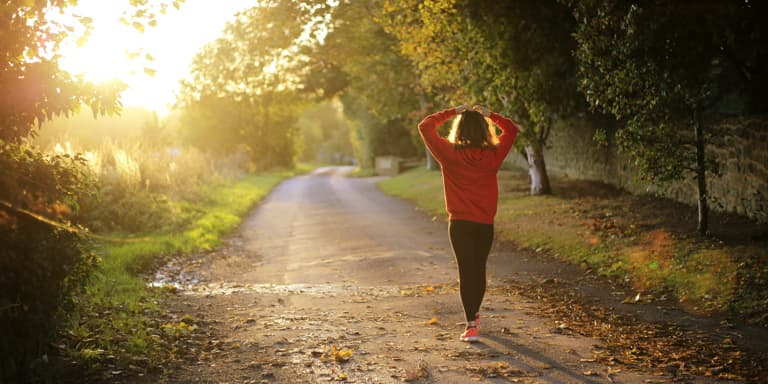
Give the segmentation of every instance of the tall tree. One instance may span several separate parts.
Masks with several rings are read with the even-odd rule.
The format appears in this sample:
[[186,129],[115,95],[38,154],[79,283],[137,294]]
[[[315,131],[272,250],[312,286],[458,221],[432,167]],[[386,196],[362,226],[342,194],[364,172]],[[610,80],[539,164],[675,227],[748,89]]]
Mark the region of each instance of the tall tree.
[[402,52],[417,64],[422,83],[437,99],[445,103],[485,102],[493,109],[513,117],[527,128],[521,139],[529,165],[532,194],[546,194],[551,192],[544,160],[544,148],[554,122],[569,116],[578,106],[580,99],[575,90],[575,65],[571,53],[575,43],[570,34],[574,24],[567,7],[554,1],[528,1],[500,2],[481,0],[448,0],[428,2],[384,0],[384,22],[385,28],[399,38]]
[[305,101],[300,91],[306,75],[305,56],[299,53],[308,33],[312,33],[313,10],[305,7],[298,1],[266,1],[236,15],[227,25],[222,36],[202,49],[193,60],[191,68],[191,79],[183,81],[177,105],[186,114],[184,130],[192,143],[205,148],[228,151],[243,145],[257,168],[292,165],[296,154],[295,141],[297,111]]
[[418,137],[415,128],[419,113],[420,85],[413,67],[399,52],[396,39],[385,31],[375,20],[378,10],[375,2],[344,0],[328,11],[328,33],[321,44],[317,45],[313,54],[315,75],[313,79],[327,79],[320,85],[324,97],[339,97],[343,104],[345,115],[353,121],[352,132],[358,159],[364,168],[372,168],[374,156],[383,155],[411,156],[415,153]]
[[704,116],[716,112],[726,98],[741,100],[741,111],[765,109],[765,96],[768,77],[768,35],[764,20],[764,6],[742,1],[724,0],[710,2],[661,0],[617,2],[606,0],[578,0],[567,2],[573,7],[578,26],[576,32],[581,90],[594,109],[614,115],[622,124],[615,137],[619,147],[633,158],[643,177],[656,182],[678,181],[692,175],[697,180],[698,231],[704,235],[708,228],[707,174],[716,170],[716,166],[706,152],[708,137],[718,132],[707,132]]

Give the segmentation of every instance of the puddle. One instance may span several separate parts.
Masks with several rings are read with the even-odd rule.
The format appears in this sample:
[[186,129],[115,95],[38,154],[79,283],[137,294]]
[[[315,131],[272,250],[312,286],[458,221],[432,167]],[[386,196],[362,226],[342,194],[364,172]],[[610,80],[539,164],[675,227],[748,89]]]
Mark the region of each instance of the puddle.
[[195,271],[195,268],[189,268],[189,260],[172,260],[147,280],[150,287],[172,287],[182,294],[201,296],[208,296],[229,295],[241,293],[255,293],[289,295],[305,295],[323,297],[335,297],[340,294],[347,296],[379,296],[399,294],[399,289],[395,287],[365,287],[349,284],[258,284],[234,282],[213,282],[203,281]]
[[353,296],[362,300],[366,297],[377,297],[402,295],[404,291],[396,286],[361,286],[348,283],[326,284],[310,284],[306,283],[290,284],[262,284],[221,281],[211,282],[200,267],[205,264],[205,256],[199,258],[191,257],[172,259],[165,265],[157,270],[153,275],[147,276],[148,286],[157,288],[172,287],[180,294],[199,296],[210,296],[229,295],[243,293],[254,293],[284,295],[300,295],[320,297]]
[[198,275],[192,271],[188,271],[189,266],[194,267],[199,266],[199,261],[182,260],[176,259],[172,259],[165,265],[156,271],[154,275],[149,277],[148,287],[173,287],[179,290],[183,290],[191,288],[200,283]]
[[204,283],[188,286],[181,290],[181,293],[191,295],[203,295],[207,296],[220,295],[228,295],[240,293],[254,293],[288,295],[305,295],[323,297],[335,297],[341,294],[347,296],[373,296],[392,295],[398,293],[398,289],[394,287],[363,287],[351,285],[338,284],[256,284],[221,282]]

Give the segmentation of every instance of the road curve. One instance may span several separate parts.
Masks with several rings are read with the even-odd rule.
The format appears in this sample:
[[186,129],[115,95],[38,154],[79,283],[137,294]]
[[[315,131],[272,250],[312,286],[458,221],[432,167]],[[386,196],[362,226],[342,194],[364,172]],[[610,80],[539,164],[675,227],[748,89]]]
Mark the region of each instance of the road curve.
[[541,313],[541,304],[510,291],[502,280],[513,273],[520,279],[539,277],[535,267],[522,271],[522,257],[495,248],[490,255],[491,282],[483,305],[480,342],[469,346],[457,340],[464,326],[455,265],[447,237],[447,224],[442,220],[432,220],[407,202],[381,194],[374,185],[379,178],[348,178],[351,167],[327,167],[287,180],[275,188],[250,214],[233,236],[218,250],[189,266],[184,273],[196,275],[169,304],[170,311],[195,326],[179,353],[186,353],[185,363],[150,382],[183,383],[309,383],[342,381],[349,383],[490,383],[511,382],[534,383],[657,383],[670,379],[646,370],[623,370],[597,361],[594,356],[600,341],[564,331]]
[[236,267],[243,272],[239,275],[232,273],[232,260],[228,260],[230,267],[222,269],[228,279],[251,283],[294,284],[319,284],[338,283],[371,285],[394,284],[432,284],[455,280],[454,262],[450,252],[445,223],[431,221],[406,202],[385,195],[376,189],[375,182],[379,178],[355,178],[346,176],[352,171],[352,167],[324,167],[309,174],[289,179],[277,186],[243,224],[234,241],[241,241],[245,256]]

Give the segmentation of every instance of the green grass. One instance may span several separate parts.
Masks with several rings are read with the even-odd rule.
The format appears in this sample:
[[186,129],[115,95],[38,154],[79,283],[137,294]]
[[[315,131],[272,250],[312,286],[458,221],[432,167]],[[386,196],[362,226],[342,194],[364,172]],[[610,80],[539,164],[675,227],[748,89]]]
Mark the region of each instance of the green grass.
[[369,169],[358,166],[351,172],[349,176],[352,177],[358,177],[362,178],[367,177],[377,176],[379,174],[373,169]]
[[[499,175],[500,195],[496,226],[498,238],[592,270],[598,274],[630,284],[632,288],[649,298],[667,295],[675,298],[692,312],[733,312],[759,323],[765,323],[768,310],[768,298],[763,287],[768,273],[768,250],[758,244],[730,245],[715,239],[700,238],[681,226],[670,209],[682,209],[669,202],[662,202],[661,208],[648,203],[643,198],[615,192],[603,193],[597,185],[575,181],[552,179],[553,186],[564,193],[551,196],[528,196],[528,176],[516,171],[501,171]],[[382,181],[377,185],[386,193],[409,200],[432,215],[446,217],[440,172],[416,169]]]
[[433,215],[441,215],[445,216],[445,207],[441,175],[440,172],[429,171],[422,169],[418,169],[403,173],[395,177],[386,179],[378,183],[379,188],[386,193],[404,198],[412,201],[420,208]]
[[146,279],[141,275],[152,271],[167,256],[211,250],[220,245],[222,237],[234,231],[247,212],[285,178],[308,170],[310,166],[301,166],[295,171],[250,176],[233,183],[210,185],[195,195],[202,197],[196,201],[184,201],[176,202],[184,213],[194,216],[190,226],[165,233],[150,234],[136,238],[126,238],[119,234],[112,235],[118,241],[102,242],[95,245],[95,250],[101,258],[101,262],[88,287],[79,309],[73,316],[71,328],[69,332],[70,350],[76,359],[96,368],[102,367],[107,359],[118,366],[143,361],[146,369],[166,358],[169,351],[163,345],[163,325],[159,319],[162,312],[160,304],[163,289],[148,287]]

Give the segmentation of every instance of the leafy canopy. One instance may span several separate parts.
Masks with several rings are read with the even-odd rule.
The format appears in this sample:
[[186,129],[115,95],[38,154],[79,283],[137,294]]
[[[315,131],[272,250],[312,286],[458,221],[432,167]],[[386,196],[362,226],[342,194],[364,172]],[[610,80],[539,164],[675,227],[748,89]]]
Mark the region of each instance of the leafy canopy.
[[766,90],[766,30],[759,18],[758,6],[749,2],[724,0],[703,4],[693,1],[645,1],[617,2],[605,0],[571,1],[578,24],[575,35],[578,42],[576,53],[579,64],[580,89],[593,109],[613,115],[623,123],[616,136],[618,145],[634,159],[644,177],[657,181],[677,180],[695,169],[696,154],[691,127],[694,113],[715,111],[727,97],[746,100],[737,104],[754,106],[765,98],[753,96]]
[[183,81],[176,107],[184,111],[183,129],[188,141],[200,147],[223,152],[244,148],[255,165],[260,168],[282,165],[291,165],[296,154],[294,125],[300,107],[308,100],[303,92],[307,58],[302,52],[315,32],[314,27],[317,10],[296,1],[262,1],[256,6],[239,13],[227,25],[222,36],[206,46],[196,55],[191,65],[191,78]]
[[426,2],[385,0],[383,21],[386,29],[399,38],[402,53],[416,63],[423,84],[440,102],[453,104],[469,102],[480,102],[527,125],[531,125],[532,140],[544,140],[553,120],[569,115],[578,103],[572,71],[575,66],[571,53],[574,43],[569,34],[573,23],[566,7],[554,1],[529,1],[501,2],[478,0],[447,0]]

